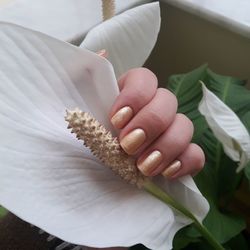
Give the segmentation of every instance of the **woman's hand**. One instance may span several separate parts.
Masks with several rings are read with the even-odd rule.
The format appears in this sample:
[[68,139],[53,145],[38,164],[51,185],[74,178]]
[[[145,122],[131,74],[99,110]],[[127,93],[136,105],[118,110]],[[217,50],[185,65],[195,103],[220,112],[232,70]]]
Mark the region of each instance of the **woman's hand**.
[[149,176],[153,176],[161,174],[168,178],[173,179],[189,174],[194,175],[202,169],[205,159],[202,149],[196,144],[190,143],[193,133],[193,124],[185,115],[176,113],[177,109],[177,99],[171,92],[163,88],[157,88],[158,83],[156,77],[150,70],[143,68],[137,68],[129,71],[120,78],[119,85],[121,91],[112,108],[110,114],[110,119],[115,128],[120,129],[119,138],[122,148],[130,155],[134,155],[137,159],[137,166],[144,175]]

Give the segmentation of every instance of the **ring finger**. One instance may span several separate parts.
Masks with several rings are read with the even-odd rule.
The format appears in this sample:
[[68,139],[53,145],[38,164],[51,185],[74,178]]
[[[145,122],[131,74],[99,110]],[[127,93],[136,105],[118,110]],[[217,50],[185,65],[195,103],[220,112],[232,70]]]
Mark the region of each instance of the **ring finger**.
[[[153,176],[158,174],[165,170],[177,157],[183,153],[188,146],[191,140],[193,133],[193,124],[185,115],[181,114],[177,114],[174,121],[168,129],[150,146],[146,150],[138,159],[137,164],[138,167],[143,174],[147,176]],[[176,163],[175,169],[180,168]]]

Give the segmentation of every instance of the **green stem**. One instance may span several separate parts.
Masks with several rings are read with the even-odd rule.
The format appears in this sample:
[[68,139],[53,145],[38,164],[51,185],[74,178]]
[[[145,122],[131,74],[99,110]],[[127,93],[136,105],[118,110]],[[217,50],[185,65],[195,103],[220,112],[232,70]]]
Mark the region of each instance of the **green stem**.
[[198,220],[192,213],[178,202],[176,201],[171,197],[162,189],[158,186],[152,182],[148,180],[146,180],[142,185],[145,190],[162,201],[166,204],[169,205],[193,221],[196,228],[207,241],[215,250],[224,250],[223,246],[219,243],[216,240],[211,234]]

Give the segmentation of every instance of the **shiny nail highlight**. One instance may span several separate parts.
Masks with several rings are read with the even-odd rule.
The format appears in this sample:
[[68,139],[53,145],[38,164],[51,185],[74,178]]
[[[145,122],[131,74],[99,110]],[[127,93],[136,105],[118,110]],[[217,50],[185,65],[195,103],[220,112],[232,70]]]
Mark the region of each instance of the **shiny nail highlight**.
[[146,136],[145,131],[139,128],[134,130],[125,136],[120,142],[120,144],[123,149],[126,153],[130,155],[135,153],[139,148],[145,141],[146,140]]
[[111,123],[112,123],[114,127],[119,128],[119,129],[124,127],[133,116],[133,110],[128,106],[126,106],[122,108],[111,118]]
[[142,162],[138,162],[137,165],[137,166],[142,173],[147,176],[162,162],[163,158],[161,151],[155,150],[145,158]]
[[181,167],[181,162],[178,160],[175,161],[165,169],[162,173],[162,175],[166,177],[170,177],[177,173]]

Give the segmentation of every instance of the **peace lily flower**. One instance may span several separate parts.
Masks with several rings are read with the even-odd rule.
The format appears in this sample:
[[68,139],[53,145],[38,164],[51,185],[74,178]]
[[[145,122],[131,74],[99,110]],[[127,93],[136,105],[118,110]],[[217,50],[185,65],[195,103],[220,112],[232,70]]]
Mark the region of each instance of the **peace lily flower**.
[[[178,230],[192,221],[147,193],[123,182],[107,168],[85,147],[69,133],[64,117],[66,109],[71,109],[78,107],[94,116],[109,130],[115,135],[107,115],[113,103],[119,92],[113,68],[108,61],[92,52],[76,47],[43,34],[14,25],[0,22],[0,137],[0,204],[24,220],[35,225],[49,233],[71,243],[96,247],[127,246],[141,243],[152,249],[171,249],[173,237]],[[161,177],[156,178],[156,182],[173,197],[194,214],[200,222],[208,212],[208,204],[195,185],[191,177],[187,176],[171,183]],[[115,67],[118,71],[126,66]],[[130,65],[127,61],[124,65]]]
[[91,30],[89,32],[80,46],[81,47],[94,51],[98,51],[105,48],[108,53],[108,58],[114,67],[115,72],[118,77],[120,76],[128,70],[143,65],[150,54],[156,42],[160,26],[160,12],[159,3],[153,3],[147,4],[131,9],[100,24]]
[[223,102],[213,93],[207,89],[204,83],[202,83],[203,97],[199,105],[199,110],[205,117],[211,129],[218,140],[222,143],[225,153],[234,161],[240,162],[236,171],[238,172],[243,169],[246,164],[250,161],[250,136],[247,130],[236,114]]

